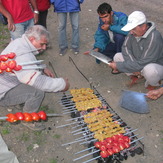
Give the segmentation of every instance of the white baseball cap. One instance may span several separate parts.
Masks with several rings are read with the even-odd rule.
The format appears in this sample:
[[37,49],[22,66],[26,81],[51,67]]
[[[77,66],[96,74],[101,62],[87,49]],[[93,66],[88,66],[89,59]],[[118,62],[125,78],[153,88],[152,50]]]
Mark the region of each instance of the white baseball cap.
[[121,30],[125,31],[129,31],[133,29],[137,26],[142,24],[146,22],[146,17],[143,12],[139,11],[135,11],[133,12],[128,16],[128,20],[127,23]]

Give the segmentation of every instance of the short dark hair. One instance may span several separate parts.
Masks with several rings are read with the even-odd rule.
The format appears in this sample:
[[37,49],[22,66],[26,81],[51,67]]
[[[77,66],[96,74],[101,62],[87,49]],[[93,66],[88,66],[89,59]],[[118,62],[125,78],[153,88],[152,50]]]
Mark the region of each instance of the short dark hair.
[[112,10],[112,8],[110,4],[106,3],[102,3],[97,9],[97,13],[99,14],[103,14],[102,15],[107,13],[110,14]]

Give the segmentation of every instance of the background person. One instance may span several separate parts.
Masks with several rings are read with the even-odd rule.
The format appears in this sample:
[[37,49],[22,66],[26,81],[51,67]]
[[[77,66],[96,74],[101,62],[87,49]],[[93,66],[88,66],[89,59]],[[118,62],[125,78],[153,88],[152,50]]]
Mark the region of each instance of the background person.
[[37,24],[40,25],[45,26],[43,27],[47,28],[47,23],[46,22],[47,20],[48,10],[50,7],[50,0],[36,0],[37,5],[39,13],[39,16]]
[[20,38],[28,28],[32,26],[37,23],[38,19],[38,11],[36,3],[36,0],[14,0],[10,1],[4,0],[0,0],[0,13],[2,13],[7,19],[8,24],[7,25],[10,32],[10,33],[12,40],[17,39],[15,38]]
[[159,31],[157,31],[154,22],[147,22],[146,17],[143,12],[139,11],[135,11],[129,15],[127,25],[122,28],[123,31],[130,31],[130,34],[128,34],[122,47],[122,53],[117,53],[114,58],[114,62],[110,63],[110,67],[116,72],[120,72],[129,73],[129,75],[134,75],[138,77],[141,75],[146,79],[145,86],[146,88],[151,87],[149,86],[155,87],[160,86],[159,81],[163,79],[163,39]]
[[58,18],[59,28],[58,26],[59,40],[59,49],[60,47],[59,55],[63,56],[64,55],[66,54],[68,48],[67,37],[66,29],[67,23],[67,16],[69,12],[69,14],[70,20],[72,28],[72,36],[71,47],[74,52],[74,54],[78,54],[79,52],[79,37],[80,39],[79,32],[79,12],[81,11],[80,4],[83,3],[84,0],[51,0],[51,2],[54,6],[54,12],[57,12]]
[[[97,12],[99,16],[99,21],[98,28],[94,36],[95,40],[94,47],[94,51],[96,51],[100,52],[113,59],[114,55],[118,52],[121,52],[121,48],[123,43],[125,39],[125,36],[129,33],[125,31],[122,31],[121,29],[127,22],[127,15],[121,12],[119,12],[113,11],[111,5],[107,3],[103,3],[97,8]],[[100,61],[96,59],[97,63],[100,63]],[[88,54],[90,52],[85,52],[85,54]]]
[[[33,68],[34,69],[25,70],[23,69],[19,71],[14,71],[14,73],[6,73],[0,74],[0,106],[10,106],[25,103],[23,110],[25,112],[37,112],[43,100],[44,96],[44,92],[51,92],[66,91],[69,87],[69,83],[67,79],[59,78],[54,78],[54,76],[49,69],[45,68],[43,71]],[[28,62],[37,61],[35,55],[45,50],[49,41],[49,33],[43,26],[39,25],[34,25],[28,29],[22,37],[17,39],[13,41],[5,48],[1,54],[7,54],[13,51],[16,55],[15,59],[18,65],[24,62]],[[41,122],[33,123],[22,123],[33,130],[41,130],[46,128],[39,123]]]

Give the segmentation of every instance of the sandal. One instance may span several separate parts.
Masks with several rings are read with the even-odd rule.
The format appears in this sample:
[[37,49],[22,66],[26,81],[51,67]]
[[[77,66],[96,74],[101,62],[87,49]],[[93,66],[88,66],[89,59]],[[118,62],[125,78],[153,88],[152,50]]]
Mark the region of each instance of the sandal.
[[118,74],[120,74],[122,72],[116,71],[113,69],[112,69],[111,73],[115,75]]

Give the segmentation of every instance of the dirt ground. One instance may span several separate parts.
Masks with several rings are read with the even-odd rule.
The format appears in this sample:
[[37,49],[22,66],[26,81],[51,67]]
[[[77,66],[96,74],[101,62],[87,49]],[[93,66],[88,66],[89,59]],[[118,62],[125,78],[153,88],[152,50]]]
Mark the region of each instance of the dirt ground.
[[[58,77],[67,77],[71,85],[71,89],[74,88],[90,87],[88,82],[77,69],[69,58],[71,57],[79,69],[94,86],[105,99],[108,103],[128,125],[134,129],[139,129],[134,133],[140,135],[137,137],[145,137],[142,141],[145,147],[144,151],[144,155],[137,155],[129,158],[122,162],[131,163],[163,163],[163,124],[162,120],[163,116],[162,107],[162,97],[156,101],[147,100],[150,110],[150,114],[137,114],[123,109],[118,105],[122,90],[129,90],[146,93],[147,91],[144,87],[144,80],[130,88],[125,85],[129,80],[129,78],[123,74],[116,75],[112,75],[107,65],[103,63],[97,65],[94,58],[89,56],[84,56],[82,53],[92,48],[94,42],[93,35],[96,30],[98,21],[98,16],[96,12],[97,6],[106,1],[102,0],[87,0],[81,5],[82,10],[80,14],[80,29],[81,41],[80,54],[74,55],[69,49],[66,55],[62,57],[58,55],[59,47],[58,49],[57,32],[57,17],[55,13],[53,13],[53,7],[50,8],[47,23],[48,29],[51,34],[51,48],[47,50],[44,54],[38,56],[38,59],[43,59],[48,66],[50,61],[53,65]],[[24,127],[21,123],[13,124],[6,122],[1,122],[0,127],[1,134],[9,149],[15,153],[20,163],[72,163],[74,159],[82,155],[74,155],[74,153],[88,147],[86,147],[77,143],[65,146],[61,145],[66,143],[71,142],[75,139],[82,136],[82,135],[75,136],[70,133],[73,129],[73,125],[60,128],[55,127],[68,123],[65,119],[70,119],[70,115],[67,114],[62,117],[50,117],[45,123],[47,129],[41,132],[34,132]],[[138,1],[130,0],[107,0],[106,2],[110,3],[115,11],[121,11],[129,14],[135,10],[142,10],[147,16],[148,20],[155,21],[158,30],[163,34],[163,20],[161,16],[163,15],[163,4],[162,0],[136,0]],[[44,110],[48,113],[63,113],[63,108],[59,103],[62,93],[47,93],[40,110]],[[4,116],[10,112],[14,113],[20,111],[19,106],[8,108],[1,108],[1,116]],[[67,28],[68,40],[71,41],[71,28],[69,20],[68,21]],[[93,156],[90,156],[75,162],[80,163],[90,158]],[[95,163],[96,161],[91,161]]]

